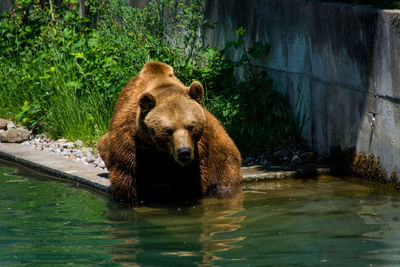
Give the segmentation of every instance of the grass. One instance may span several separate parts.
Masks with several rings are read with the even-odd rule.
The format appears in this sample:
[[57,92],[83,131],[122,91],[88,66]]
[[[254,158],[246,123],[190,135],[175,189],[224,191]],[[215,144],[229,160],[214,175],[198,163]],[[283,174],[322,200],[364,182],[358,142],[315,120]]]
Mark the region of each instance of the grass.
[[[260,43],[249,49],[244,47],[245,29],[237,29],[237,40],[229,41],[223,50],[209,48],[202,44],[201,28],[210,26],[203,19],[201,0],[187,2],[170,0],[151,1],[145,9],[136,9],[125,5],[123,0],[111,0],[100,6],[95,6],[96,0],[89,0],[89,17],[80,19],[77,5],[60,4],[55,10],[55,22],[50,17],[46,1],[44,8],[37,0],[25,0],[16,7],[15,14],[4,15],[0,20],[0,117],[11,119],[23,124],[39,133],[45,132],[53,138],[80,139],[86,145],[93,146],[106,131],[119,93],[124,86],[142,67],[147,60],[161,61],[173,66],[177,77],[188,85],[194,80],[200,80],[206,89],[206,106],[223,124],[242,152],[255,152],[265,150],[284,140],[300,141],[302,123],[300,117],[294,116],[287,97],[273,90],[271,81],[267,76],[253,72],[252,60],[269,54],[269,45]],[[234,71],[239,66],[249,71],[248,79],[235,82]],[[237,62],[229,61],[228,49],[241,49],[244,56]],[[167,14],[174,14],[172,21],[166,21]],[[97,23],[93,25],[95,15]]]
[[0,69],[0,96],[2,100],[0,104],[0,116],[17,120],[39,130],[45,130],[50,136],[57,137],[62,136],[72,140],[80,139],[87,144],[92,145],[106,131],[108,122],[111,117],[112,103],[108,103],[99,90],[83,80],[82,84],[75,81],[82,79],[82,73],[74,58],[65,58],[62,54],[57,58],[50,60],[39,58],[31,58],[32,62],[24,62],[18,63],[11,61],[3,62]]

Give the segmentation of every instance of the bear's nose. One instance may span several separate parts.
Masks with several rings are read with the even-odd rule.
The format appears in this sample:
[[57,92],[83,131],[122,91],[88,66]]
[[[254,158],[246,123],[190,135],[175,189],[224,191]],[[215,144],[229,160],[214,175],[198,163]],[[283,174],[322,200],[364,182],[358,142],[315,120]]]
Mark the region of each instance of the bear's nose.
[[185,164],[189,162],[191,159],[191,149],[188,147],[182,147],[184,148],[179,148],[177,152],[178,152],[178,157],[179,161]]

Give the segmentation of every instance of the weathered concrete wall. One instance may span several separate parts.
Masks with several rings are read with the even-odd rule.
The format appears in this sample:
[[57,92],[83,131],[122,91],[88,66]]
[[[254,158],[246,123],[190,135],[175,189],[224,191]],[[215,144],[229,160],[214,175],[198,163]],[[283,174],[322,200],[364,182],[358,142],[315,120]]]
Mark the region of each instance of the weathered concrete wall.
[[2,13],[7,12],[11,10],[12,6],[13,0],[0,0],[0,14],[4,14]]
[[242,26],[248,31],[245,38],[250,46],[255,42],[261,40],[271,44],[271,53],[268,60],[257,62],[257,65],[267,70],[276,83],[276,88],[289,94],[294,104],[299,92],[303,103],[302,111],[309,119],[304,135],[314,150],[327,155],[333,147],[349,148],[354,147],[360,152],[371,153],[380,158],[383,167],[389,172],[394,169],[400,169],[400,68],[399,64],[400,50],[400,12],[379,10],[370,7],[328,3],[302,0],[272,0],[266,1],[250,0],[244,1],[232,0],[220,1],[205,1],[206,14],[208,18],[219,22],[214,30],[206,30],[207,42],[212,46],[224,47],[225,42],[235,38],[234,30]]

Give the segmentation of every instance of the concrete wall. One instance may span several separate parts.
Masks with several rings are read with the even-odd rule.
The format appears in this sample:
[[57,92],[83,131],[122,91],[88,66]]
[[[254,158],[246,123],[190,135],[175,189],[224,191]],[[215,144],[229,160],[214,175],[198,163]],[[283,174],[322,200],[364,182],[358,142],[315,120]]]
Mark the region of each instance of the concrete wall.
[[300,93],[303,105],[301,110],[309,119],[304,135],[313,150],[327,155],[333,147],[349,148],[354,147],[360,152],[371,153],[380,158],[383,167],[389,172],[394,169],[400,169],[400,68],[399,64],[400,50],[400,12],[379,10],[370,7],[300,0],[270,0],[266,1],[250,0],[243,1],[235,0],[213,1],[205,1],[206,14],[208,18],[219,22],[214,30],[206,30],[207,43],[213,46],[224,47],[225,42],[235,38],[234,30],[241,26],[248,30],[245,38],[250,46],[256,41],[261,40],[271,44],[271,53],[268,60],[256,62],[259,67],[266,69],[275,82],[278,89],[288,93],[293,104]]
[[0,14],[4,14],[2,13],[7,12],[11,10],[12,6],[13,0],[0,0]]
[[[400,169],[400,12],[379,10],[369,7],[304,0],[204,0],[205,17],[217,22],[215,29],[205,29],[206,41],[210,46],[224,47],[226,41],[235,39],[235,30],[241,26],[247,30],[245,37],[248,46],[259,40],[271,43],[271,53],[269,59],[256,62],[257,66],[266,70],[274,80],[277,89],[289,94],[293,107],[299,97],[302,105],[296,108],[309,119],[304,131],[304,136],[313,150],[326,155],[334,147],[348,148],[355,147],[359,152],[372,153],[381,160],[382,165],[388,172]],[[129,5],[143,7],[148,0],[129,0]],[[0,11],[9,8],[12,0],[2,0],[0,4]],[[237,53],[232,56],[239,59],[241,53]]]

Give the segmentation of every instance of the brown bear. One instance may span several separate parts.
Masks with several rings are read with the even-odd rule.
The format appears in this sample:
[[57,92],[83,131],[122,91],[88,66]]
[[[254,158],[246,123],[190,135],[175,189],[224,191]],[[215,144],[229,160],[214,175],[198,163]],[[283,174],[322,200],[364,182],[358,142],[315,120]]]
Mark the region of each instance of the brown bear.
[[174,76],[172,67],[163,63],[155,62],[148,62],[138,74],[132,78],[121,92],[117,100],[108,131],[98,142],[98,150],[108,169],[114,195],[117,200],[134,202],[152,200],[165,197],[184,200],[194,199],[207,195],[221,197],[232,195],[241,180],[241,156],[234,143],[217,119],[207,111],[203,103],[204,90],[201,84],[195,81],[188,88]]

